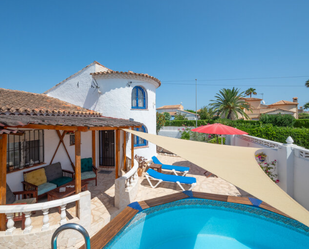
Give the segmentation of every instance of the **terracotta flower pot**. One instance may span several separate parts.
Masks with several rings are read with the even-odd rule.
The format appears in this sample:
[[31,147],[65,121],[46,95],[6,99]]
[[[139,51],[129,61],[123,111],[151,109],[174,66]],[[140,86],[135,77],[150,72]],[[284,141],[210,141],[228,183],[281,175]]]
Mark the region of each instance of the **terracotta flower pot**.
[[137,172],[139,177],[142,177],[143,172],[143,168],[138,168],[138,171]]

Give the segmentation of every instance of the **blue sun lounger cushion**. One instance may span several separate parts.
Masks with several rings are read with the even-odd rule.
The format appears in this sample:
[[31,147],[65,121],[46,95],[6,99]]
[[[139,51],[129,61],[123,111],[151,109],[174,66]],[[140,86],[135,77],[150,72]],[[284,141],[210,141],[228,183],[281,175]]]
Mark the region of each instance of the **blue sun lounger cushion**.
[[[192,177],[186,177],[174,175],[168,175],[161,173],[158,172],[152,169],[148,169],[145,175],[148,181],[152,188],[156,188],[162,181],[169,182],[174,182],[178,184],[182,190],[182,191],[186,191],[185,190],[181,184],[190,184],[191,186],[190,191],[196,184],[196,178]],[[150,180],[151,177],[154,180],[158,180],[158,183],[155,185],[152,184]]]
[[189,172],[190,168],[191,167],[176,166],[174,165],[162,164],[156,156],[153,156],[152,159],[153,163],[157,164],[161,164],[162,165],[162,169],[165,170],[169,170],[173,171],[173,172],[177,177],[178,173],[177,175],[176,171],[184,173],[181,175],[184,176]]

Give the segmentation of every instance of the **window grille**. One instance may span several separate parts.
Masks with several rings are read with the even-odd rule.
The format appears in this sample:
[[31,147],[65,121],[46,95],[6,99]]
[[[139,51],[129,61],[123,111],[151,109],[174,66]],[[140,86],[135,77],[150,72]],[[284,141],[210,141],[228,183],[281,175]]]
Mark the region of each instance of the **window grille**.
[[135,109],[146,109],[146,95],[145,91],[142,87],[138,86],[137,86],[133,88],[132,93],[132,108]]
[[21,169],[25,167],[32,166],[32,165],[44,162],[44,130],[33,130],[29,131],[25,131],[22,135],[8,135],[7,156],[7,167],[9,171],[9,167],[13,167],[13,169]]

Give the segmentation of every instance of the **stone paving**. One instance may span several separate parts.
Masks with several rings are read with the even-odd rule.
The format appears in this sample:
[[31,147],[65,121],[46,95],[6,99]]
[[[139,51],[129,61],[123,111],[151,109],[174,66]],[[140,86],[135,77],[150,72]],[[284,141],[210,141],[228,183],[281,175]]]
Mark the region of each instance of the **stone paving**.
[[[91,191],[92,199],[92,222],[91,235],[95,234],[97,231],[105,225],[121,211],[114,207],[114,188],[115,174],[112,170],[110,174],[98,173],[98,186],[96,187],[91,184],[89,186],[89,190]],[[240,196],[240,193],[235,186],[219,178],[211,176],[207,178],[204,174],[205,170],[179,157],[158,155],[159,160],[163,163],[190,167],[190,170],[187,176],[191,176],[197,178],[197,185],[192,189],[195,191],[203,192],[236,196]],[[175,183],[162,183],[156,188],[153,190],[144,176],[139,178],[139,184],[140,184],[137,196],[135,201],[139,201],[176,193],[181,191],[180,187]],[[99,172],[108,172],[108,170],[100,169]],[[190,188],[189,184],[188,186],[184,186],[186,189]],[[168,171],[163,173],[169,173]]]
[[[94,181],[90,182],[87,189],[91,192],[91,210],[92,216],[90,236],[92,236],[108,223],[113,218],[122,211],[115,207],[114,208],[115,182],[115,171],[111,168],[99,168],[98,173],[98,186],[94,186]],[[236,196],[244,195],[235,186],[219,178],[211,176],[207,178],[204,174],[205,170],[179,157],[174,156],[158,155],[159,160],[163,163],[190,167],[190,172],[186,175],[197,178],[197,185],[192,189],[195,191]],[[143,173],[143,177],[139,177],[139,189],[135,201],[139,201],[167,195],[181,191],[180,187],[175,183],[161,183],[156,189],[151,188]],[[31,216],[33,228],[33,232],[39,231],[42,225],[42,214],[39,211]],[[49,217],[50,225],[53,226],[59,224],[60,218],[57,207],[56,209],[50,210]],[[75,204],[72,203],[67,206],[67,218],[73,221],[76,219],[75,212]],[[70,248],[78,248],[84,242],[81,242]],[[183,185],[188,190],[190,186]],[[171,174],[171,172],[165,171],[166,174]]]

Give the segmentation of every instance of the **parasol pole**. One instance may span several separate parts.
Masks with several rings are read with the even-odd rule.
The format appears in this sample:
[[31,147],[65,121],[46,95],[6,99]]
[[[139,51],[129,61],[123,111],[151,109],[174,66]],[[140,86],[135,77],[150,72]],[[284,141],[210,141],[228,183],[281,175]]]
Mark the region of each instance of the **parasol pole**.
[[196,120],[196,126],[195,126],[197,129],[197,79],[195,79],[195,93],[196,97],[195,95],[196,99],[195,104]]

